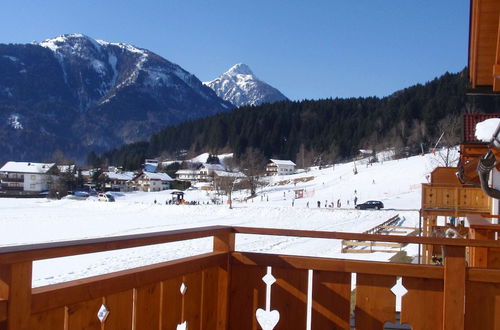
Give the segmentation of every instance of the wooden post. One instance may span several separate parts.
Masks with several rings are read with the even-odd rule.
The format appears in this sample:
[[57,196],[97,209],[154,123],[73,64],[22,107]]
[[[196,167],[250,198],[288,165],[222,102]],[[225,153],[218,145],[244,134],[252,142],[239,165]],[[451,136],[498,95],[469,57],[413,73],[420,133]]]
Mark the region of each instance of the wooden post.
[[32,261],[20,263],[5,265],[0,266],[0,298],[8,298],[7,317],[7,330],[29,330],[29,325],[31,314],[31,301],[32,267]]
[[453,330],[464,329],[465,292],[465,247],[445,246],[444,249],[444,289],[443,300],[443,330]]
[[229,308],[230,304],[229,300],[230,292],[230,284],[231,266],[230,262],[231,254],[235,248],[235,233],[229,229],[228,231],[214,236],[213,246],[214,252],[227,252],[227,263],[223,266],[219,268],[218,292],[217,307],[217,329],[224,330],[228,328]]
[[[469,263],[471,267],[488,267],[488,248],[472,247],[470,249],[470,258]],[[493,233],[489,231],[484,229],[470,228],[470,238],[473,239],[490,240],[494,239]]]

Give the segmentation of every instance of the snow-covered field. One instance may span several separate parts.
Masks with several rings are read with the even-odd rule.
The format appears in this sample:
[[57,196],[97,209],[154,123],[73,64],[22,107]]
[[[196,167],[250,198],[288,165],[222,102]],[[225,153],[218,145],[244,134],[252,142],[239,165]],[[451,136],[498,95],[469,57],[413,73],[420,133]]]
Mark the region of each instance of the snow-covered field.
[[[170,198],[170,191],[154,193],[116,193],[116,203],[101,202],[91,198],[87,200],[6,199],[0,198],[0,245],[5,246],[133,234],[214,225],[225,225],[352,232],[361,232],[377,225],[398,213],[403,219],[400,224],[404,226],[418,227],[418,210],[420,206],[420,183],[427,182],[427,176],[436,164],[431,154],[393,161],[385,161],[368,166],[360,162],[356,163],[358,175],[353,174],[354,163],[340,164],[320,170],[316,168],[294,175],[268,178],[268,185],[258,189],[258,197],[244,202],[234,202],[232,211],[227,205],[207,205],[213,196],[205,191],[197,190],[186,191],[186,201],[197,201],[201,205],[165,205]],[[210,251],[213,242],[209,238],[74,257],[61,258],[34,262],[33,285],[38,286],[114,271]],[[247,235],[238,235],[236,245],[237,250],[376,260],[388,260],[393,253],[351,254],[340,254],[340,241]],[[373,199],[383,201],[385,210],[355,210],[353,200],[356,195],[359,203]],[[305,189],[306,198],[294,199],[294,189]],[[233,197],[241,200],[248,195],[248,191],[234,193]],[[408,246],[408,254],[417,255],[417,246]],[[333,201],[335,208],[326,207]],[[336,206],[340,198],[341,208]],[[316,207],[319,200],[322,207]]]

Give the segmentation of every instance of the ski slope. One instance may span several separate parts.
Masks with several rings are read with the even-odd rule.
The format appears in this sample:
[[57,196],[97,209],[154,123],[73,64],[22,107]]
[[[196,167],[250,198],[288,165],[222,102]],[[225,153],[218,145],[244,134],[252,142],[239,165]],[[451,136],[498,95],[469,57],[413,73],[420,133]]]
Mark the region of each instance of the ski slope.
[[[185,200],[199,202],[201,205],[165,205],[171,197],[171,191],[152,193],[136,192],[115,194],[116,203],[100,202],[93,198],[82,200],[11,199],[0,198],[0,245],[4,246],[125,235],[215,225],[231,225],[257,227],[356,232],[362,232],[379,224],[399,213],[402,226],[418,227],[421,192],[420,183],[426,182],[429,173],[437,164],[433,155],[425,155],[367,165],[362,162],[355,162],[358,174],[354,175],[354,163],[339,164],[321,169],[316,168],[294,175],[265,178],[266,184],[258,190],[258,196],[247,201],[248,191],[237,191],[232,195],[236,199],[231,210],[226,203],[218,205],[208,204],[214,193],[200,190],[187,190]],[[34,263],[33,276],[33,286],[40,286],[135,267],[211,251],[213,241],[208,238],[146,247],[39,261]],[[340,253],[341,241],[330,240],[248,235],[237,235],[236,250],[373,260],[388,260],[393,253],[345,254]],[[359,203],[372,199],[381,200],[385,206],[385,210],[355,210],[353,200],[356,195]],[[304,189],[306,198],[294,199],[296,189]],[[409,255],[417,255],[417,247],[409,245],[407,249]],[[336,202],[340,199],[342,206],[338,209]],[[333,202],[335,207],[325,207]],[[319,200],[321,207],[316,207]]]

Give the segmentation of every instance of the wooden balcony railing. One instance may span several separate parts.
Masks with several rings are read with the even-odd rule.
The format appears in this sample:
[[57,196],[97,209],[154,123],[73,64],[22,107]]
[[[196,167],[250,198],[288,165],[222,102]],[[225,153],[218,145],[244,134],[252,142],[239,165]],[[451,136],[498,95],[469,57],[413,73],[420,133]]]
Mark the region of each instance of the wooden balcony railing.
[[422,184],[422,210],[427,211],[437,210],[438,211],[449,211],[458,214],[465,215],[469,213],[488,213],[491,208],[491,199],[482,192],[481,188],[475,187],[435,186],[430,184]]
[[[267,317],[267,325],[276,323],[274,329],[304,329],[309,321],[312,329],[350,329],[352,298],[354,305],[354,321],[357,329],[383,329],[385,321],[395,322],[396,296],[391,291],[399,279],[408,292],[401,297],[401,322],[408,323],[414,329],[492,329],[500,323],[497,300],[500,295],[500,270],[466,267],[465,252],[467,247],[500,248],[500,242],[489,240],[441,239],[425,237],[396,236],[314,231],[215,226],[166,232],[97,239],[0,248],[0,329],[138,329],[180,329],[187,325],[187,329],[260,329],[259,324]],[[445,266],[388,263],[235,251],[235,236],[241,234],[284,236],[330,239],[341,239],[439,245],[445,250]],[[213,236],[213,252],[181,259],[43,287],[32,288],[32,262],[36,260],[150,245]],[[96,315],[103,304],[110,313],[102,323]],[[352,274],[356,274],[355,297],[351,291]]]

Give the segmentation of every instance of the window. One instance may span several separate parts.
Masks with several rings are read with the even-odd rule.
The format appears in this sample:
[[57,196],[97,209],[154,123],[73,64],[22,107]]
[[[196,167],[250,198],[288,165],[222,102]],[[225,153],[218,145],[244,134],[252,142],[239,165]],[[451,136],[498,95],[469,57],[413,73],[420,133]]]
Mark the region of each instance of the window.
[[31,175],[31,180],[35,180],[36,179],[36,175]]
[[30,184],[30,189],[34,189],[35,188],[35,184]]

